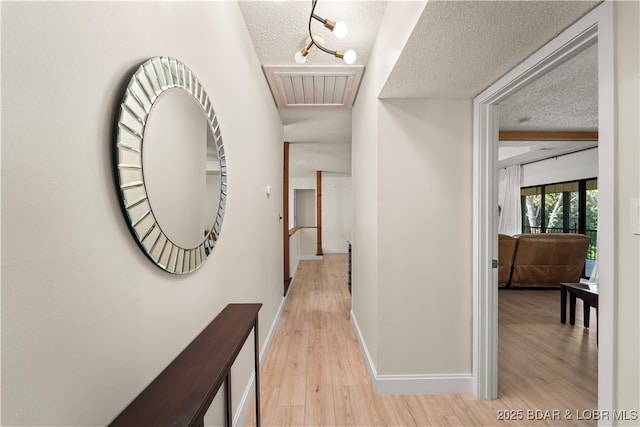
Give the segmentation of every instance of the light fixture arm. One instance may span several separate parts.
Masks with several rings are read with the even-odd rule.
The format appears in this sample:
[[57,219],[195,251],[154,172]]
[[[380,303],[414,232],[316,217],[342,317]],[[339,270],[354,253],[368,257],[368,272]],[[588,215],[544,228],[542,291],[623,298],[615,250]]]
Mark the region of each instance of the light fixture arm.
[[328,19],[322,18],[314,13],[317,2],[317,0],[312,0],[312,7],[308,23],[309,43],[306,43],[304,48],[296,53],[295,57],[296,63],[303,64],[306,60],[306,58],[309,53],[311,48],[315,46],[320,50],[331,55],[344,60],[348,64],[354,64],[356,57],[354,50],[349,50],[345,52],[341,51],[336,51],[328,49],[323,46],[315,40],[311,27],[313,19],[323,23],[324,26],[333,32],[335,31],[338,38],[344,37],[346,33],[346,25],[342,22],[337,23]]
[[337,52],[328,49],[316,42],[314,38],[312,33],[311,26],[313,19],[315,19],[321,22],[326,25],[326,20],[316,15],[315,15],[314,11],[318,0],[312,0],[312,8],[309,20],[308,27],[309,34],[311,42],[309,48],[314,45],[319,49],[331,55],[336,56]]

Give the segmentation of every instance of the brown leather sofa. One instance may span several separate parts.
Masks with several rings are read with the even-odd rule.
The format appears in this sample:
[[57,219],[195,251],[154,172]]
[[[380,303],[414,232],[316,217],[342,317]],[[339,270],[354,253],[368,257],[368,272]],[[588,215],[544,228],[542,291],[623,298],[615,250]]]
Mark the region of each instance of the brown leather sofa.
[[499,235],[499,261],[498,278],[499,286],[512,287],[558,287],[561,282],[575,283],[580,281],[581,276],[590,243],[589,237],[579,234],[564,234],[549,233],[545,234],[525,234],[513,236]]

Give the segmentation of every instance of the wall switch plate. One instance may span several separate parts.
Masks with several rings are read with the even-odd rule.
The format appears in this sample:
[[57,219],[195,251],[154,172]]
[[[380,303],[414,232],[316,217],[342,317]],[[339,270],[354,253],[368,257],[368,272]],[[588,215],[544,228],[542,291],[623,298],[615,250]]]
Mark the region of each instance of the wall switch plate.
[[636,235],[640,235],[640,198],[632,198],[630,205],[630,220],[631,230],[632,234]]

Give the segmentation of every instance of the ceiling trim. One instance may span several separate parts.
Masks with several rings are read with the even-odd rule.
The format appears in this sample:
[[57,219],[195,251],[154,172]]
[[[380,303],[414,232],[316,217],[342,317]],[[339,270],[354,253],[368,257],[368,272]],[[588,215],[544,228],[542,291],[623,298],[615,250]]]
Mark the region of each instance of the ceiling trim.
[[598,132],[557,131],[499,131],[499,140],[502,141],[598,141]]

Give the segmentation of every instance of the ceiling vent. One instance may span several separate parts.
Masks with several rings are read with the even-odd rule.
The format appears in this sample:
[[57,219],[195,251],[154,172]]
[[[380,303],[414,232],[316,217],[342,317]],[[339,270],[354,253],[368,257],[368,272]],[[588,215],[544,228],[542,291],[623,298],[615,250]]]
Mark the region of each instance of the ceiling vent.
[[279,108],[290,107],[316,107],[320,106],[335,107],[352,107],[356,96],[363,72],[363,65],[356,66],[262,66],[276,103]]

